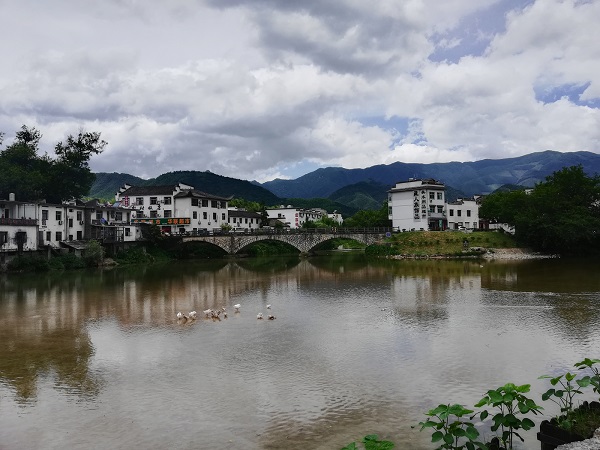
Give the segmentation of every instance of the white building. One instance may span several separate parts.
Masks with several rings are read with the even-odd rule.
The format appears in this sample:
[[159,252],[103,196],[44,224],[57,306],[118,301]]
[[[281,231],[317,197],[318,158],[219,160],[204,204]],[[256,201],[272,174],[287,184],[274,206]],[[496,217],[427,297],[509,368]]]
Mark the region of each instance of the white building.
[[334,213],[327,214],[327,217],[333,220],[339,224],[341,225],[343,222],[342,214],[337,212],[337,211],[332,212]]
[[228,222],[234,231],[239,231],[250,232],[257,230],[261,227],[262,218],[261,214],[254,212],[250,212],[245,210],[234,208],[229,208],[228,213]]
[[450,229],[459,229],[472,230],[481,228],[480,224],[479,215],[480,197],[476,197],[469,199],[458,199],[454,202],[448,203],[447,208],[447,227]]
[[12,256],[25,251],[37,251],[37,241],[38,217],[35,203],[25,202],[19,202],[15,200],[14,194],[9,194],[9,200],[0,200],[0,264],[4,264]]
[[33,252],[50,249],[80,252],[85,246],[87,240],[96,239],[105,244],[116,244],[124,242],[132,242],[142,237],[138,227],[130,224],[132,211],[117,204],[113,205],[100,204],[95,200],[86,203],[75,201],[59,204],[51,204],[44,202],[16,202],[14,194],[10,194],[8,200],[0,200],[0,263],[4,264],[13,257],[24,252]]
[[389,218],[392,222],[392,226],[400,231],[437,231],[446,229],[447,223],[446,219],[445,190],[444,184],[432,179],[410,179],[405,182],[398,182],[388,193],[388,204]]
[[163,233],[173,234],[192,233],[202,231],[221,230],[221,225],[228,224],[227,210],[229,198],[220,197],[195,190],[192,186],[181,183],[176,185],[156,186],[131,186],[126,184],[116,193],[115,198],[121,205],[134,207],[135,215],[132,219],[132,223],[147,223],[159,225]]
[[300,208],[296,208],[290,205],[285,206],[281,205],[279,208],[267,209],[268,218],[278,220],[291,229],[301,228],[304,223],[308,221],[317,221],[328,215],[325,210],[319,209],[311,209],[305,210]]

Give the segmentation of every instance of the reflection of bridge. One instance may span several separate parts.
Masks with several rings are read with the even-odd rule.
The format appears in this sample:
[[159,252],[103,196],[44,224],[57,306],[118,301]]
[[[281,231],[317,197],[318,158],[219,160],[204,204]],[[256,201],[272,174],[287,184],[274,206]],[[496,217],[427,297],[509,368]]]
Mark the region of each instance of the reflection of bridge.
[[341,238],[352,239],[365,244],[370,245],[381,241],[392,232],[392,228],[363,228],[351,229],[340,228],[338,229],[304,229],[276,232],[264,233],[232,233],[212,235],[187,235],[182,237],[183,242],[189,242],[198,241],[210,243],[221,248],[231,255],[235,254],[241,249],[251,244],[266,240],[275,240],[287,243],[304,253],[308,253],[316,246],[326,241],[337,238]]

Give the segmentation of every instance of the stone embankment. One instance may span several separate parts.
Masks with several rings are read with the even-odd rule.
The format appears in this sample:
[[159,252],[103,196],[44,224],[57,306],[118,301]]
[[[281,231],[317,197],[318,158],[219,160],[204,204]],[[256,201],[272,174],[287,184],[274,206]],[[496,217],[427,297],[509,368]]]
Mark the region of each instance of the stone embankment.
[[593,438],[582,441],[575,442],[558,446],[556,450],[600,450],[600,429],[597,429],[594,434]]

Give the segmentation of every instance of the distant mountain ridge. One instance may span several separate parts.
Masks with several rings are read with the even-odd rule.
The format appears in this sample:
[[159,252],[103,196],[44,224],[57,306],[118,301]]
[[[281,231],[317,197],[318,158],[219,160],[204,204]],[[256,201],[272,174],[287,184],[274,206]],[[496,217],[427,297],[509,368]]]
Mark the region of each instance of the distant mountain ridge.
[[328,197],[336,191],[344,187],[369,180],[392,188],[395,183],[413,178],[433,178],[469,196],[490,193],[502,186],[512,184],[533,187],[536,182],[544,181],[545,177],[563,168],[580,164],[590,176],[600,172],[600,155],[585,151],[565,153],[553,151],[544,151],[513,158],[499,159],[488,159],[471,162],[458,162],[423,164],[398,162],[387,165],[377,165],[362,169],[347,169],[335,167],[319,169],[293,180],[278,179],[261,184],[279,197],[297,197],[301,198]]
[[145,180],[128,174],[100,172],[96,174],[96,179],[88,195],[93,198],[113,199],[118,189],[125,183],[135,186],[174,185],[180,182],[193,186],[197,190],[224,197],[234,197],[271,205],[281,202],[280,198],[268,190],[261,186],[253,184],[248,181],[221,176],[210,172],[190,171],[176,171],[163,174],[155,178]]
[[[398,162],[387,165],[378,165],[362,169],[347,169],[335,167],[319,169],[294,180],[274,180],[262,184],[218,175],[207,171],[181,171],[171,172],[146,180],[128,174],[110,173],[97,173],[95,182],[90,192],[90,197],[112,199],[117,190],[125,183],[140,186],[174,184],[181,182],[192,185],[198,190],[224,197],[232,196],[262,203],[268,206],[291,203],[287,199],[296,199],[296,203],[303,203],[299,199],[326,199],[339,210],[344,209],[346,213],[360,209],[379,209],[387,197],[387,191],[398,182],[414,178],[433,178],[446,184],[448,200],[457,198],[490,193],[504,186],[516,185],[531,187],[537,182],[543,181],[545,177],[565,167],[581,165],[589,176],[600,173],[600,155],[589,152],[564,153],[553,151],[545,151],[513,158],[467,162],[459,162],[424,164]],[[325,203],[314,200],[315,207]]]

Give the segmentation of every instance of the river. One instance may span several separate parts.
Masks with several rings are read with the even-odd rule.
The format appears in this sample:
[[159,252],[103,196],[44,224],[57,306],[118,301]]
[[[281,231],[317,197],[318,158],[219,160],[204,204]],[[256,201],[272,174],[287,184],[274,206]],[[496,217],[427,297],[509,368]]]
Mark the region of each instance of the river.
[[[431,450],[430,433],[413,428],[430,408],[449,402],[473,406],[487,391],[509,382],[532,385],[531,397],[544,407],[544,415],[532,417],[536,422],[557,412],[553,404],[541,401],[541,393],[549,387],[547,380],[538,380],[539,375],[563,373],[584,357],[600,358],[600,280],[597,263],[556,259],[515,261],[405,261],[367,260],[362,254],[345,254],[313,257],[181,262],[151,266],[53,274],[0,276],[0,449],[319,449],[338,449],[371,433],[393,441],[398,449]],[[204,318],[202,310],[226,307],[228,317],[217,320]],[[530,430],[521,449],[539,449],[535,430]],[[199,311],[196,321],[177,321],[176,312]]]

